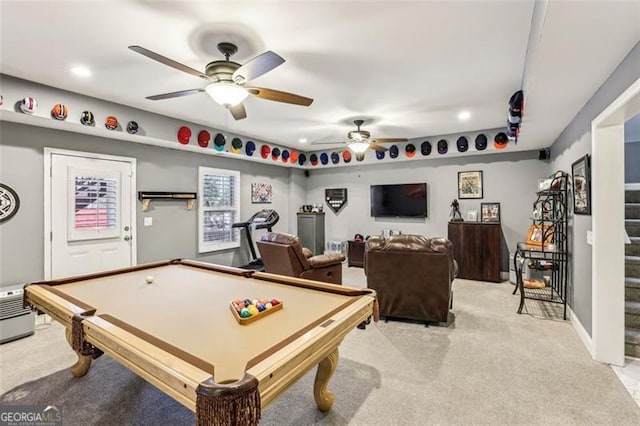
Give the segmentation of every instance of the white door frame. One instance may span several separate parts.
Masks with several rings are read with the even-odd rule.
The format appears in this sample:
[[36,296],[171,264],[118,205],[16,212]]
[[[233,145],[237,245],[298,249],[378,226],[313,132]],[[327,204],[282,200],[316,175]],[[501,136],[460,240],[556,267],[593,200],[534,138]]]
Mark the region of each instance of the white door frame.
[[44,254],[44,279],[48,280],[52,279],[52,267],[51,263],[52,255],[51,251],[52,243],[50,237],[52,231],[51,214],[51,159],[54,154],[96,159],[126,162],[130,163],[133,174],[131,177],[131,202],[130,235],[132,236],[131,245],[131,257],[132,265],[137,265],[137,238],[136,215],[136,193],[135,188],[137,188],[136,179],[136,159],[134,158],[84,152],[45,147],[44,150]]
[[592,259],[592,355],[595,360],[605,363],[624,366],[624,356],[625,265],[624,191],[624,123],[640,111],[640,79],[638,79],[599,115],[592,122],[591,128],[592,140],[592,218],[593,236]]

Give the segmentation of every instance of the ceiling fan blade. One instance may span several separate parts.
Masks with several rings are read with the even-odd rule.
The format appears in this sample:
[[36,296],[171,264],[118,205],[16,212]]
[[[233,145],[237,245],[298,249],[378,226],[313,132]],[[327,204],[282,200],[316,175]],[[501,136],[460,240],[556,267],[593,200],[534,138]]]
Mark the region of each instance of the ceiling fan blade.
[[369,147],[374,150],[382,152],[384,152],[388,151],[388,148],[378,145],[374,144],[376,143],[371,143]]
[[206,80],[210,81],[209,77],[201,72],[159,54],[158,54],[140,46],[134,46],[129,46],[129,50],[130,49],[142,55],[166,65],[187,73]]
[[263,88],[254,87],[250,87],[245,89],[251,94],[260,98],[269,100],[274,101],[305,106],[309,106],[313,101],[313,99],[294,94],[276,90]]
[[271,51],[268,51],[250,60],[235,71],[232,76],[233,81],[239,84],[243,84],[250,80],[257,78],[270,71],[285,62],[285,60],[277,54]]
[[235,120],[239,120],[243,119],[247,117],[246,113],[246,109],[242,103],[240,103],[236,105],[229,108],[229,110],[231,114]]
[[406,142],[409,140],[405,138],[377,138],[372,141],[374,143],[381,143],[400,142]]
[[205,89],[190,89],[186,90],[168,93],[150,96],[146,97],[146,99],[153,100],[161,100],[179,97],[191,95],[196,93],[205,92]]

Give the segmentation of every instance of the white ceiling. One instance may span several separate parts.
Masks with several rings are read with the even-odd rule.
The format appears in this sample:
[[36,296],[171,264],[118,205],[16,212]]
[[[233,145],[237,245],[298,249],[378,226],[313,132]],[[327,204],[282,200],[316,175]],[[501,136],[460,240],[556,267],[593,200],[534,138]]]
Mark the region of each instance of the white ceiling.
[[[536,149],[549,146],[640,39],[640,1],[549,2],[515,1],[382,2],[342,1],[170,1],[5,1],[0,2],[1,28],[0,72],[17,77],[272,142],[305,150],[313,149],[298,142],[301,137],[316,142],[345,140],[354,118],[364,118],[373,137],[397,137],[416,138],[504,127],[509,96],[521,87],[525,89],[525,116],[518,149]],[[242,63],[269,49],[285,57],[286,63],[250,83],[314,98],[311,107],[294,106],[251,97],[245,102],[248,118],[238,122],[205,94],[160,101],[145,100],[145,96],[206,86],[206,82],[130,51],[126,46],[139,45],[201,71],[209,61],[223,59],[214,46],[221,41],[237,42],[241,50],[231,59]],[[70,75],[69,68],[81,64],[91,68],[93,76],[83,79]],[[463,123],[456,117],[461,110],[471,111],[472,118]]]

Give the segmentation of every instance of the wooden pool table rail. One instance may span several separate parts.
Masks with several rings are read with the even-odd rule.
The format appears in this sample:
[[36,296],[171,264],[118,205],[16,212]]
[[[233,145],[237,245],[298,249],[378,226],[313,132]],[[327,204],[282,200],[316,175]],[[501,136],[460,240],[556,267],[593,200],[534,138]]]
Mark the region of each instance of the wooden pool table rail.
[[[35,283],[25,287],[25,303],[46,313],[67,328],[67,339],[78,356],[78,360],[71,369],[76,378],[86,374],[96,353],[83,353],[74,341],[72,330],[76,327],[81,328],[83,342],[110,356],[191,410],[196,412],[197,422],[203,405],[198,399],[198,394],[204,386],[233,387],[240,383],[215,384],[215,371],[197,366],[163,347],[127,330],[104,315],[95,315],[95,308],[60,295],[52,286],[111,275],[132,270],[125,268],[121,270],[51,281]],[[331,291],[339,289],[339,293],[359,297],[345,308],[335,313],[321,324],[317,325],[253,365],[249,365],[243,380],[256,378],[259,397],[258,414],[261,406],[265,407],[312,368],[318,364],[314,385],[314,396],[319,409],[326,411],[332,406],[334,395],[326,388],[338,362],[338,347],[346,335],[354,328],[368,319],[377,309],[375,292],[297,279],[258,273],[232,268],[222,267],[223,272],[266,280]],[[218,271],[222,270],[199,262],[177,260],[141,265],[136,270],[178,263]]]

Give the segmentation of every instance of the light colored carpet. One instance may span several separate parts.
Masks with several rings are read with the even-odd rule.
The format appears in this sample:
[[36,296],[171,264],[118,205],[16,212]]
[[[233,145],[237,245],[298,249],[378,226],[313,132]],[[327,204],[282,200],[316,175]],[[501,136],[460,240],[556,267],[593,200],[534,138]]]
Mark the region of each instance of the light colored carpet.
[[[322,413],[316,409],[312,392],[314,371],[304,377],[264,410],[261,425],[329,424],[333,425],[516,424],[599,424],[640,425],[640,410],[609,366],[592,361],[569,323],[561,320],[558,308],[527,300],[527,314],[516,315],[519,297],[510,294],[513,288],[509,283],[498,284],[456,280],[454,290],[455,323],[448,327],[433,327],[399,322],[379,323],[350,333],[340,347],[340,360],[329,387],[337,396],[330,412]],[[35,336],[0,346],[0,404],[61,404],[66,425],[104,424],[193,424],[191,412],[107,357],[99,358],[85,378],[74,379],[66,369],[74,359],[59,325],[38,330]],[[366,280],[361,268],[345,268],[344,284],[363,286]]]

